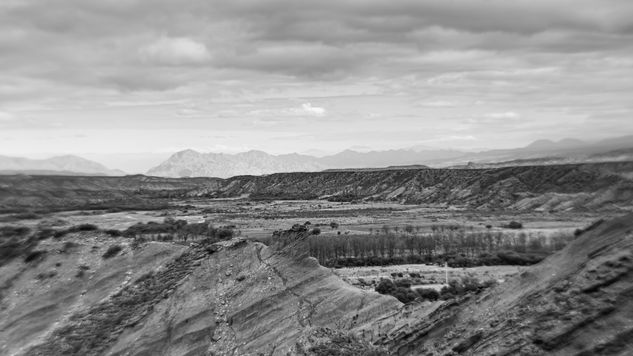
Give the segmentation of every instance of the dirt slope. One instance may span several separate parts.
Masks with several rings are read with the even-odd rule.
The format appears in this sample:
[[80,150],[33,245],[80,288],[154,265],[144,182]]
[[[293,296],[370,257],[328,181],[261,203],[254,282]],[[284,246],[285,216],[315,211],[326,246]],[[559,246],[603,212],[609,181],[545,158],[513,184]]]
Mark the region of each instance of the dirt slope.
[[[384,355],[630,355],[633,349],[633,219],[633,214],[593,226],[566,247],[534,267],[526,267],[520,275],[486,292],[447,302],[421,302],[403,306],[395,298],[357,289],[345,283],[306,254],[303,234],[281,234],[270,247],[237,239],[208,246],[187,247],[165,243],[151,243],[134,248],[123,239],[112,239],[97,233],[72,234],[66,241],[45,240],[37,248],[48,252],[42,257],[27,263],[18,258],[0,267],[0,285],[3,290],[0,313],[0,354],[15,355],[259,355]],[[106,248],[116,243],[124,247],[117,256],[107,259],[101,257]]]
[[423,308],[428,314],[426,318],[410,318],[400,315],[393,320],[405,319],[410,323],[398,333],[391,333],[380,342],[397,355],[445,355],[449,354],[486,355],[627,355],[633,354],[633,214],[600,225],[583,234],[566,248],[533,267],[527,269],[518,277],[509,281],[482,295],[470,297],[460,301],[441,305],[429,313],[429,308]]
[[[28,265],[18,259],[2,267],[2,276],[21,269],[20,277],[10,283],[8,297],[4,300],[0,328],[0,353],[22,355],[199,355],[203,354],[254,355],[261,353],[276,355],[314,353],[310,350],[334,339],[365,353],[373,348],[366,342],[346,333],[357,325],[369,322],[384,313],[397,310],[401,304],[394,298],[353,288],[342,281],[329,270],[318,265],[316,260],[296,253],[296,248],[272,249],[258,243],[236,240],[216,245],[208,251],[203,248],[186,248],[177,245],[152,243],[135,250],[127,246],[120,255],[110,260],[103,260],[99,252],[92,252],[92,245],[107,245],[113,242],[97,235],[71,252],[56,254],[60,246],[52,241],[48,247],[49,253],[38,265]],[[78,278],[74,275],[80,263],[89,263],[91,277]],[[58,272],[44,281],[37,280],[37,274],[53,270]],[[78,235],[76,241],[86,241],[86,236]],[[55,267],[62,260],[62,266]]]

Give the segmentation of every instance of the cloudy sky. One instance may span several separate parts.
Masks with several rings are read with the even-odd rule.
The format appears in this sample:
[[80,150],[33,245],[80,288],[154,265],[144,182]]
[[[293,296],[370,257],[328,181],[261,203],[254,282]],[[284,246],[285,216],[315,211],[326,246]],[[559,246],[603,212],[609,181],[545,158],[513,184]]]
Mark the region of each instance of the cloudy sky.
[[0,154],[33,157],[70,153],[98,159],[113,167],[141,171],[173,152],[190,147],[201,151],[236,152],[257,148],[271,153],[302,152],[331,152],[352,147],[397,148],[417,145],[470,150],[521,146],[537,139],[579,138],[589,140],[633,133],[633,0],[461,0],[324,0],[318,1],[264,0],[0,0]]

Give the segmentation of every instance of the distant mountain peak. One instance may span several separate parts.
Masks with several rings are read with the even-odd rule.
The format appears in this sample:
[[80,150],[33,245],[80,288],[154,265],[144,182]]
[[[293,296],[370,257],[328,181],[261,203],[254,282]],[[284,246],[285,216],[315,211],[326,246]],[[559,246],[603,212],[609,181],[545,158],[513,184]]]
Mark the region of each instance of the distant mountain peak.
[[110,169],[99,163],[84,158],[79,156],[70,155],[60,155],[45,159],[32,159],[20,157],[16,157],[0,156],[0,171],[17,173],[22,172],[42,172],[42,174],[53,174],[57,172],[67,175],[75,173],[81,175],[114,175],[116,176],[125,175],[124,171]]

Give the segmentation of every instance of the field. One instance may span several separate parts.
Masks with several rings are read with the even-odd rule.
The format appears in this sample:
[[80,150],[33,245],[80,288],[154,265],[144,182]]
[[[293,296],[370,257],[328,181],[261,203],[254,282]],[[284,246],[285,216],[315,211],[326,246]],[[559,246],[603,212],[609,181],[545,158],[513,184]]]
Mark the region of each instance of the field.
[[[287,229],[294,225],[303,225],[309,222],[310,229],[319,231],[318,236],[312,236],[312,241],[363,241],[383,240],[390,241],[404,241],[394,252],[385,247],[381,259],[369,261],[354,259],[354,264],[350,264],[350,254],[346,253],[347,264],[321,258],[314,251],[310,251],[325,266],[336,267],[336,273],[349,283],[362,288],[374,288],[381,278],[403,279],[410,273],[419,274],[420,278],[413,278],[413,285],[429,284],[436,287],[445,284],[444,271],[430,265],[441,265],[448,260],[451,266],[456,267],[454,260],[447,259],[445,254],[436,253],[433,259],[419,260],[407,259],[406,239],[435,235],[445,231],[444,239],[456,239],[460,231],[467,236],[487,234],[503,240],[516,240],[519,235],[532,239],[536,236],[544,241],[563,236],[568,240],[577,229],[581,229],[604,216],[590,213],[488,212],[461,210],[421,205],[407,205],[385,202],[333,202],[321,200],[269,201],[258,201],[239,199],[192,199],[175,201],[172,208],[162,210],[134,211],[85,210],[30,214],[0,214],[0,226],[25,226],[34,231],[44,229],[61,230],[84,224],[92,224],[103,230],[125,230],[136,224],[161,223],[166,219],[183,220],[190,224],[205,223],[218,227],[231,226],[239,236],[246,239],[269,243],[275,231]],[[501,280],[507,275],[517,273],[517,267],[498,265],[506,263],[496,262],[493,267],[449,268],[449,278],[460,278],[467,275],[486,280]],[[178,240],[159,232],[143,235],[146,240]],[[521,222],[522,229],[512,229],[507,226],[512,221]],[[188,241],[195,241],[203,237],[193,234]],[[540,251],[543,256],[553,251]],[[478,262],[474,266],[488,263]],[[386,268],[380,265],[393,265]]]

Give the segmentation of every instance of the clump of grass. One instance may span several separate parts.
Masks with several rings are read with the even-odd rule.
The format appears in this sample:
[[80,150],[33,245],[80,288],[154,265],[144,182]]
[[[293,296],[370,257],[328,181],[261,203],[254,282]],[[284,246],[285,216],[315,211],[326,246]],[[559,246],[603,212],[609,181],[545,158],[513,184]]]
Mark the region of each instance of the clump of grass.
[[43,259],[48,251],[40,250],[34,250],[29,253],[24,257],[24,261],[25,263],[29,263],[34,261]]
[[36,277],[36,279],[41,280],[49,279],[57,275],[57,271],[53,270],[52,271],[44,272],[39,273]]
[[114,245],[110,246],[102,256],[102,258],[107,259],[115,256],[123,249],[122,246],[117,244],[118,245]]
[[79,246],[80,245],[76,243],[71,241],[66,241],[63,246],[61,250],[62,253],[68,253],[75,248]]
[[86,271],[90,270],[90,267],[86,265],[80,265],[79,264],[78,269],[76,276],[77,278],[81,278],[85,275]]
[[118,237],[122,236],[123,233],[119,230],[113,229],[109,229],[104,231],[106,234],[112,237]]
[[507,225],[503,226],[510,229],[521,229],[523,228],[523,224],[519,222],[515,221],[510,221]]
[[81,225],[77,225],[70,228],[68,229],[72,232],[90,231],[94,231],[98,230],[98,226],[97,226],[93,224],[79,224]]

